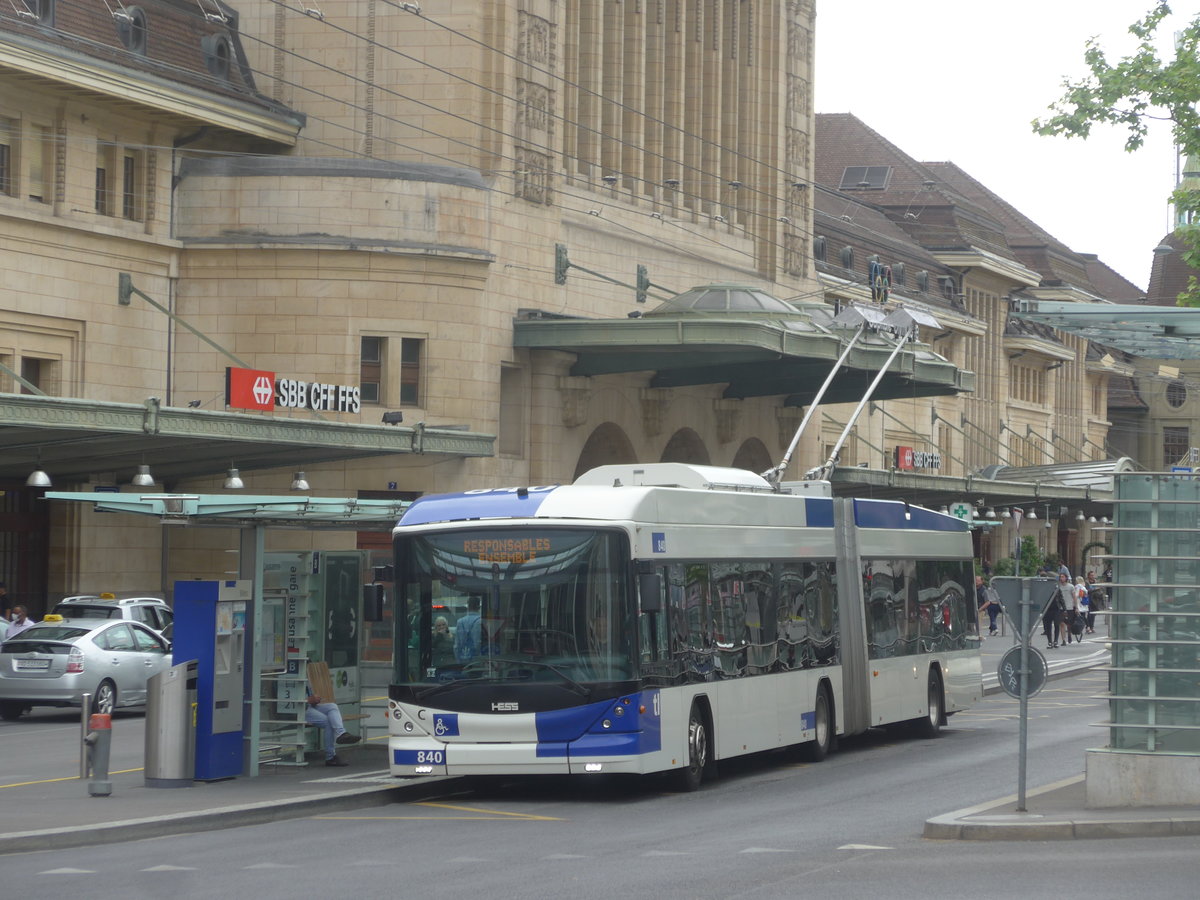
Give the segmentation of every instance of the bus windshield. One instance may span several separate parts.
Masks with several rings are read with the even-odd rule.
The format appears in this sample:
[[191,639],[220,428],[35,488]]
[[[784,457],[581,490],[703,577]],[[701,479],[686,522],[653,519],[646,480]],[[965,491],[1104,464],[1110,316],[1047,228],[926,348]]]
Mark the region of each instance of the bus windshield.
[[464,680],[555,681],[569,685],[627,680],[634,676],[627,540],[621,531],[568,528],[507,527],[400,535],[395,539],[397,615],[394,680],[398,683],[444,683]]

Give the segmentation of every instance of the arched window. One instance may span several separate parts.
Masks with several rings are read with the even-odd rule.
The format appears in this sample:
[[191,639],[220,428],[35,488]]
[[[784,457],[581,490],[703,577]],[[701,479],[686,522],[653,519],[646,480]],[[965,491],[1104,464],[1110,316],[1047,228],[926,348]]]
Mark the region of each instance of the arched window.
[[223,79],[229,79],[232,51],[232,44],[226,35],[217,33],[205,36],[201,40],[201,45],[207,69],[212,74]]
[[147,25],[144,11],[138,7],[130,6],[117,11],[114,16],[119,37],[127,50],[140,55],[145,55],[147,40]]
[[825,237],[821,235],[816,235],[813,239],[813,257],[816,262],[826,262],[827,242]]

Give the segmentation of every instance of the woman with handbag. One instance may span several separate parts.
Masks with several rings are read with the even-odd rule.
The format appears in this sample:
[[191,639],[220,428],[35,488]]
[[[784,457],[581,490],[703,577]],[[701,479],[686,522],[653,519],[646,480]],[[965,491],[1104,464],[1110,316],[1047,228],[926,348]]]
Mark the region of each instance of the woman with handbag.
[[[1047,639],[1047,649],[1057,648],[1065,620],[1065,612],[1068,603],[1073,603],[1074,591],[1065,574],[1060,573],[1058,582],[1050,598],[1043,615],[1043,623],[1044,633]],[[1063,636],[1063,644],[1067,643]]]
[[1089,592],[1083,576],[1078,576],[1074,587],[1075,601],[1075,607],[1073,613],[1068,612],[1068,632],[1078,642],[1082,642],[1082,636],[1086,628],[1087,617],[1089,613]]

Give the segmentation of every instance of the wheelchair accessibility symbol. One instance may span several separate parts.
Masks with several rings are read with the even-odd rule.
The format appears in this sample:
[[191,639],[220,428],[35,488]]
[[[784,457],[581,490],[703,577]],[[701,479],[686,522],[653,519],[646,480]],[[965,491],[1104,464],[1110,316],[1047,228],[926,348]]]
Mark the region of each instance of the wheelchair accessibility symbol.
[[458,714],[443,714],[434,716],[434,734],[439,737],[455,736],[459,735]]

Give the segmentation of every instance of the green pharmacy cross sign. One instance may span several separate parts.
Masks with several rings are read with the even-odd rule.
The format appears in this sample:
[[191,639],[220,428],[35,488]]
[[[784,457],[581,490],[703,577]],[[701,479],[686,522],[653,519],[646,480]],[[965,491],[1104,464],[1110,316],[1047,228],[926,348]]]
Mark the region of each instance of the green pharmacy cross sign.
[[974,508],[970,503],[960,501],[950,505],[948,508],[949,513],[953,516],[967,522],[971,522],[974,517]]

